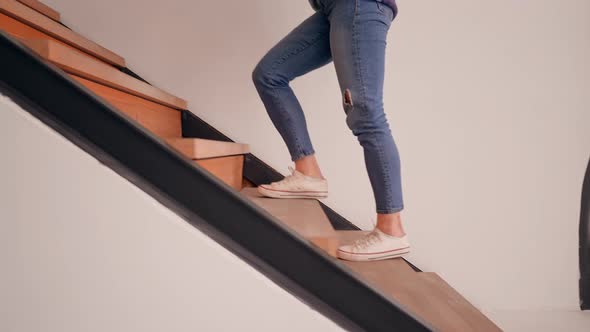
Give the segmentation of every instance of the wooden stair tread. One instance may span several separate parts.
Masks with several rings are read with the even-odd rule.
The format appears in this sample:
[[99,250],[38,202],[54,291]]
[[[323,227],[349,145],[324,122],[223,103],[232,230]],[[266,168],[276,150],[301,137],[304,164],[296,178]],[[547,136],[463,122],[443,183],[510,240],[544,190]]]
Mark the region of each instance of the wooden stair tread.
[[77,48],[62,41],[52,36],[14,18],[1,12],[0,13],[0,29],[3,30],[12,36],[18,38],[41,39],[50,39],[62,44],[73,49],[77,49]]
[[166,138],[166,142],[187,156],[192,159],[201,159],[235,155],[240,155],[249,153],[249,146],[245,144],[206,139],[194,138],[178,138],[173,137],[169,138]]
[[264,197],[258,193],[257,188],[244,188],[241,193],[292,229],[303,237],[311,240],[316,237],[321,237],[330,236],[334,231],[329,220],[323,211],[317,200],[309,199],[276,199]]
[[[164,139],[181,136],[181,119],[179,111],[121,91],[109,87],[74,75],[69,75],[74,79],[119,110],[157,135]],[[196,163],[228,185],[238,191],[242,188],[244,155],[234,155],[232,156],[219,157],[195,160]]]
[[[402,258],[367,262],[356,262],[337,260],[341,264],[345,266],[370,286],[388,297],[392,301],[418,317],[438,331],[501,331],[498,327],[443,281],[434,274],[414,271]],[[241,192],[290,227],[307,238],[319,238],[326,242],[330,242],[328,253],[334,256],[333,250],[338,246],[347,244],[368,233],[364,231],[334,231],[318,203],[314,200],[292,199],[275,199],[262,197],[255,188],[244,188]],[[322,224],[325,228],[319,229]]]
[[[401,258],[367,262],[337,261],[347,267],[362,280],[390,298],[393,302],[400,305],[431,325],[437,330],[444,331],[501,331],[489,319],[474,307],[435,273],[416,272]],[[348,244],[368,233],[367,231],[335,231],[331,237],[324,237],[324,241],[330,243],[324,247],[329,247],[328,253],[335,258],[338,246]]]
[[501,329],[492,321],[462,296],[443,279],[437,274],[433,272],[422,272],[417,274],[425,284],[429,284],[432,294],[446,299],[446,302],[449,307],[464,319],[467,325],[471,326],[473,330],[482,331],[501,331]]
[[17,0],[20,2],[42,14],[58,22],[60,21],[60,13],[39,1],[35,0]]
[[[412,276],[390,272],[388,266],[377,268],[370,266],[382,261],[375,262],[344,262],[347,266],[351,267],[356,273],[382,293],[388,295],[391,299],[434,327],[438,331],[500,331],[494,324],[481,313],[463,309],[461,305],[456,304],[456,299],[451,299],[435,285],[424,280],[419,276],[424,272],[414,272]],[[400,259],[393,259],[393,261],[404,262]]]
[[242,186],[244,155],[235,155],[233,156],[219,157],[195,160],[194,162],[199,165],[212,174],[237,191],[241,190]]
[[70,73],[144,98],[177,109],[187,109],[187,102],[179,98],[128,75],[115,68],[93,58],[83,53],[67,47],[55,41],[46,39],[27,39],[19,38],[20,41],[42,57]]
[[68,44],[73,46],[106,62],[119,67],[125,67],[125,62],[124,58],[105,48],[76,33],[52,19],[22,3],[15,0],[0,0],[0,12],[1,12]]

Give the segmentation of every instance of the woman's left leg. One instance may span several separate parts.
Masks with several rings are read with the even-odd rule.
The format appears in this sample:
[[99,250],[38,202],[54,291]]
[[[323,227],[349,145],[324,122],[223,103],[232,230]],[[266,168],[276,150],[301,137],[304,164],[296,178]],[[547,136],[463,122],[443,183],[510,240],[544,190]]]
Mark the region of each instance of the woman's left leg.
[[386,43],[387,34],[391,23],[395,16],[393,9],[375,0],[352,0],[350,1],[331,1],[327,9],[331,27],[330,36],[332,55],[338,78],[347,125],[356,137],[363,148],[366,167],[376,203],[377,227],[369,236],[350,246],[342,247],[338,254],[341,258],[358,260],[377,259],[396,257],[409,251],[409,245],[401,224],[400,212],[403,208],[400,161],[399,154],[388,124],[383,105],[383,91]]
[[294,79],[327,64],[332,61],[329,40],[329,22],[326,16],[321,12],[316,12],[295,28],[266,53],[256,66],[252,74],[254,84],[270,118],[286,144],[292,160],[295,164],[295,169],[290,167],[292,173],[282,180],[258,186],[258,192],[264,196],[279,198],[323,198],[328,196],[328,190],[327,179],[324,178],[317,162],[314,149],[309,135],[304,112],[289,83]]

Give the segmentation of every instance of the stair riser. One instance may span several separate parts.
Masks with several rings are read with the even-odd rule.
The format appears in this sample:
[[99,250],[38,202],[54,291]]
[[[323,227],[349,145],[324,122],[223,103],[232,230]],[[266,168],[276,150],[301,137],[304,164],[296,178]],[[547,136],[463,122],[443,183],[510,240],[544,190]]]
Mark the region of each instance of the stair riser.
[[109,101],[116,107],[126,113],[134,114],[136,121],[140,124],[145,127],[158,136],[162,138],[171,137],[177,137],[181,136],[180,119],[180,113],[177,111],[172,109],[163,111],[163,110],[150,109],[140,105],[114,100]]
[[[134,120],[138,122],[149,130],[163,139],[174,137],[181,137],[181,112],[112,88],[72,75],[70,76]],[[243,171],[243,155],[233,156],[196,160],[195,162],[230,186],[238,190],[242,189]]]
[[[72,75],[72,78],[91,90],[131,118],[135,120],[154,133],[164,139],[172,137],[181,137],[181,113],[178,111],[103,85]],[[241,190],[243,177],[243,155],[233,156],[196,160],[195,162],[230,186],[237,190]]]
[[146,83],[80,52],[64,46],[52,40],[42,39],[21,39],[20,41],[46,60],[56,65],[68,73],[79,76],[152,101],[163,105],[182,110],[187,108],[187,102],[181,99]]
[[182,137],[181,120],[181,113],[176,110],[144,99],[100,84],[73,75],[70,76],[102,98],[161,138],[178,137]]
[[241,190],[243,173],[243,164],[244,158],[242,154],[237,156],[232,156],[199,160],[195,160],[195,162],[208,171],[236,190]]
[[241,155],[249,153],[249,146],[246,144],[242,144],[230,142],[225,142],[196,138],[174,138],[168,138],[167,142],[186,156],[191,159],[201,159],[221,157],[237,155]]

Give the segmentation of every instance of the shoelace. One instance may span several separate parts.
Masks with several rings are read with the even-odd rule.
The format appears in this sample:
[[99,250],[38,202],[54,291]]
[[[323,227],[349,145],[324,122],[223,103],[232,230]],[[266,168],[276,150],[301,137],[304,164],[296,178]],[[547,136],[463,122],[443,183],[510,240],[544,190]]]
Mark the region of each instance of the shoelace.
[[380,240],[379,234],[374,230],[368,234],[364,237],[357,240],[353,243],[353,248],[358,249],[364,249]]
[[285,176],[285,178],[283,180],[275,182],[278,183],[278,182],[285,183],[289,183],[293,181],[293,180],[297,178],[297,175],[295,174],[295,170],[292,166],[288,166],[288,168],[291,173],[290,175]]
[[285,180],[288,182],[292,181],[298,176],[295,173],[295,168],[291,167],[293,166],[288,166],[288,168],[291,174],[285,177]]

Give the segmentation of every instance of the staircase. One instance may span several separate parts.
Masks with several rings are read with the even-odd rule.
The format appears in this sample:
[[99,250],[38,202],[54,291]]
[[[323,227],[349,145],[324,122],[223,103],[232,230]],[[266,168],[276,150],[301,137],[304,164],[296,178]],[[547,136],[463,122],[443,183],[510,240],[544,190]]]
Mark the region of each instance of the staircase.
[[186,101],[144,82],[121,71],[126,64],[123,58],[63,26],[59,22],[59,13],[35,0],[22,1],[2,0],[0,4],[0,28],[7,32],[48,62],[57,66],[95,94],[172,146],[232,187],[239,191],[242,185],[243,156],[249,152],[248,146],[243,144],[191,138],[182,138],[181,121],[181,111],[187,109]]
[[[272,199],[261,197],[243,177],[244,158],[249,152],[248,144],[244,144],[206,139],[182,137],[181,111],[186,110],[188,106],[185,100],[151,85],[127,73],[125,59],[61,25],[59,13],[35,0],[0,0],[0,29],[28,48],[47,63],[60,69],[95,97],[99,98],[132,122],[142,127],[145,132],[179,153],[233,189],[236,194],[253,203],[271,215],[302,241],[333,265],[350,273],[362,283],[389,301],[438,331],[499,331],[500,329],[434,272],[417,272],[402,259],[395,259],[365,263],[339,261],[335,257],[337,246],[351,242],[367,233],[362,231],[345,231],[335,230],[317,201],[298,199]],[[342,301],[355,301],[354,297],[347,299],[343,293]],[[71,112],[84,112],[84,109],[76,109]]]
[[339,245],[347,244],[368,233],[364,231],[340,231],[334,230],[317,202],[301,199],[270,199],[262,197],[254,188],[244,188],[241,193],[272,214],[308,241],[319,249],[324,251],[336,261],[343,264],[361,279],[395,302],[399,303],[440,331],[500,331],[496,326],[441,278],[436,273],[428,272],[415,272],[403,259],[395,259],[370,262],[353,262],[336,260],[336,250]]

